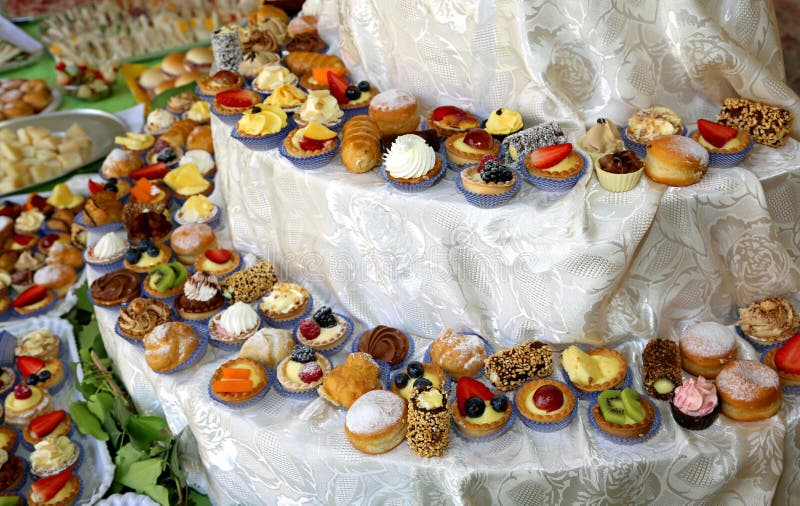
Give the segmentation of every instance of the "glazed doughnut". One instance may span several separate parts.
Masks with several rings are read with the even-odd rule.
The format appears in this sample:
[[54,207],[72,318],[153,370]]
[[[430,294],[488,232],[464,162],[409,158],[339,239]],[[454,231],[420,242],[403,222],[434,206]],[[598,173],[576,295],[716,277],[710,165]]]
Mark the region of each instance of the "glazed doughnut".
[[679,342],[682,368],[687,372],[696,376],[702,376],[709,379],[715,378],[725,364],[736,359],[737,355],[736,337],[733,331],[722,325],[714,322],[704,322],[695,324],[686,329],[682,335]]
[[216,237],[212,228],[205,224],[192,223],[181,225],[172,232],[170,243],[177,260],[186,265],[193,265],[198,257],[208,249],[215,249],[217,244]]
[[432,343],[430,349],[430,357],[432,362],[442,368],[447,374],[456,379],[466,376],[472,376],[480,371],[487,356],[485,342],[480,338],[471,334],[459,334],[450,329],[445,329]]
[[401,90],[391,89],[380,93],[373,97],[370,103],[368,114],[377,124],[382,135],[400,135],[415,131],[419,124],[418,104],[414,96]]
[[776,372],[767,366],[759,362],[751,360],[734,360],[723,367],[716,379],[716,385],[722,406],[722,412],[727,416],[735,420],[744,421],[762,420],[771,417],[781,408],[782,394],[779,378]]
[[345,432],[352,445],[360,451],[370,454],[378,454],[387,452],[397,446],[404,440],[407,429],[407,408],[405,400],[396,394],[385,390],[372,390],[359,397],[351,406],[347,412],[345,423]]
[[708,168],[709,158],[708,152],[698,143],[691,138],[677,135],[670,135],[655,138],[647,143],[647,155],[644,162],[645,173],[654,181],[672,186],[685,186],[694,184],[701,180]]

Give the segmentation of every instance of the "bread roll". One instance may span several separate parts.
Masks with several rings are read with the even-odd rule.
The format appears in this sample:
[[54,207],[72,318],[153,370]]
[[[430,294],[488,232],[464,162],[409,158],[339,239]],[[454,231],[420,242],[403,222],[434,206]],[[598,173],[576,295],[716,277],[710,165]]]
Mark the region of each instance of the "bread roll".
[[313,68],[322,67],[338,67],[345,68],[343,61],[337,56],[327,54],[301,51],[295,51],[290,53],[285,57],[284,62],[291,72],[299,76],[311,74]]
[[644,172],[654,181],[672,186],[687,186],[699,182],[707,170],[709,161],[708,152],[698,143],[691,138],[675,135],[668,135],[655,138],[647,143],[647,155],[644,162]]
[[364,173],[381,164],[380,130],[375,122],[366,115],[360,115],[352,118],[345,123],[343,131],[343,137],[341,153],[343,163],[348,170],[354,173]]

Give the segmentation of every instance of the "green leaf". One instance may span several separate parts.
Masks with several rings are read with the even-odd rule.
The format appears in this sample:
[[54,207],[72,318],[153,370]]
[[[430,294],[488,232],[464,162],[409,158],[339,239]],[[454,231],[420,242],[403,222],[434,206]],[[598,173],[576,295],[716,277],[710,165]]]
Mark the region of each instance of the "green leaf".
[[120,474],[118,481],[140,493],[147,489],[156,485],[158,478],[162,472],[162,461],[159,459],[147,459],[132,463],[126,472]]
[[99,420],[103,421],[108,415],[109,417],[114,404],[114,397],[110,394],[106,392],[99,392],[90,396],[87,402],[87,407]]
[[82,434],[89,435],[101,441],[107,441],[109,437],[108,433],[103,429],[100,422],[94,414],[88,409],[86,402],[71,402],[69,409],[70,415],[75,422],[79,430]]
[[211,502],[207,496],[191,488],[188,495],[188,502],[189,506],[212,506]]
[[88,289],[88,284],[84,283],[83,285],[74,291],[74,292],[77,297],[76,309],[92,313],[94,310],[93,304],[92,304],[87,295]]
[[129,443],[120,447],[116,454],[114,460],[116,468],[115,471],[115,480],[120,482],[120,478],[124,475],[127,474],[132,464],[145,458],[146,454],[138,449],[133,444]]
[[131,437],[137,446],[142,449],[148,448],[153,441],[164,441],[170,439],[167,423],[164,418],[153,416],[147,416],[133,415],[128,419],[127,429]]
[[169,490],[165,487],[161,485],[154,485],[141,491],[163,506],[169,506],[170,503],[169,498]]
[[131,413],[124,400],[115,396],[112,409],[112,415],[119,425],[121,427],[127,427]]

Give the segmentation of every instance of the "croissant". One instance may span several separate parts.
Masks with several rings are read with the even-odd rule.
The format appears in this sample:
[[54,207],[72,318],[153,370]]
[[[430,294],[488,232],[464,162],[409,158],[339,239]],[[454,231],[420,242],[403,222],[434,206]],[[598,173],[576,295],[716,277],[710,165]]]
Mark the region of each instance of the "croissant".
[[291,72],[299,76],[311,74],[313,68],[322,67],[338,67],[345,68],[343,61],[338,57],[334,55],[302,51],[295,51],[290,53],[285,57],[284,62]]
[[170,127],[160,138],[164,140],[174,147],[182,147],[186,142],[187,138],[197,124],[193,121],[186,119],[180,120],[174,123]]
[[368,115],[360,115],[352,118],[345,123],[343,130],[343,137],[341,153],[342,160],[346,168],[353,173],[364,173],[381,164],[381,155],[380,132],[376,123]]

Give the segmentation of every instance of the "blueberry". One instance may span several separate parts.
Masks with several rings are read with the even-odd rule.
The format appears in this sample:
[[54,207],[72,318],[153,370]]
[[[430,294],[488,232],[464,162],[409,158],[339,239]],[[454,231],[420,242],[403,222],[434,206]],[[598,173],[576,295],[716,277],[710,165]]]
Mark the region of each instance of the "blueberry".
[[372,88],[371,87],[370,83],[367,81],[360,81],[358,84],[358,89],[364,92],[368,91]]
[[502,108],[498,108],[495,112],[498,116],[502,115],[503,110]]
[[110,191],[114,193],[117,193],[118,191],[118,186],[115,184],[109,183],[105,185],[105,190]]
[[401,389],[406,387],[410,379],[407,373],[400,373],[394,377],[394,383],[397,387]]
[[508,401],[507,397],[503,394],[498,394],[493,397],[491,401],[491,405],[494,410],[498,412],[505,412],[508,406]]
[[156,158],[156,162],[169,162],[175,159],[177,156],[173,148],[171,147],[166,147],[159,152]]
[[432,382],[426,378],[422,377],[421,378],[417,378],[414,382],[413,386],[417,389],[421,389],[428,386],[433,386]]
[[485,407],[485,402],[480,397],[474,396],[476,397],[470,397],[465,403],[464,407],[466,415],[471,418],[475,418],[479,417],[484,413]]
[[155,244],[151,244],[146,248],[146,252],[148,256],[155,258],[156,257],[160,254],[160,252],[159,248]]
[[125,256],[125,260],[130,264],[136,264],[141,257],[141,252],[137,249],[131,248],[126,251]]
[[118,178],[112,178],[114,177],[110,178],[107,181],[108,184],[116,185],[118,182]]
[[46,370],[43,370],[37,374],[39,381],[40,382],[44,382],[51,378],[52,375],[50,371]]
[[253,114],[256,114],[262,111],[261,110],[259,107],[254,107],[249,111]]
[[146,238],[147,239],[142,239],[139,244],[139,249],[143,251],[147,250],[155,245],[154,241],[152,239]]
[[417,378],[422,377],[424,373],[424,369],[423,365],[419,362],[412,362],[408,364],[407,370],[408,374],[411,378]]
[[345,95],[349,100],[356,100],[360,97],[361,93],[361,91],[357,86],[351,85],[349,86],[348,86],[346,90]]
[[39,383],[39,379],[36,374],[32,374],[27,377],[26,383],[29,385],[34,386],[38,384]]

